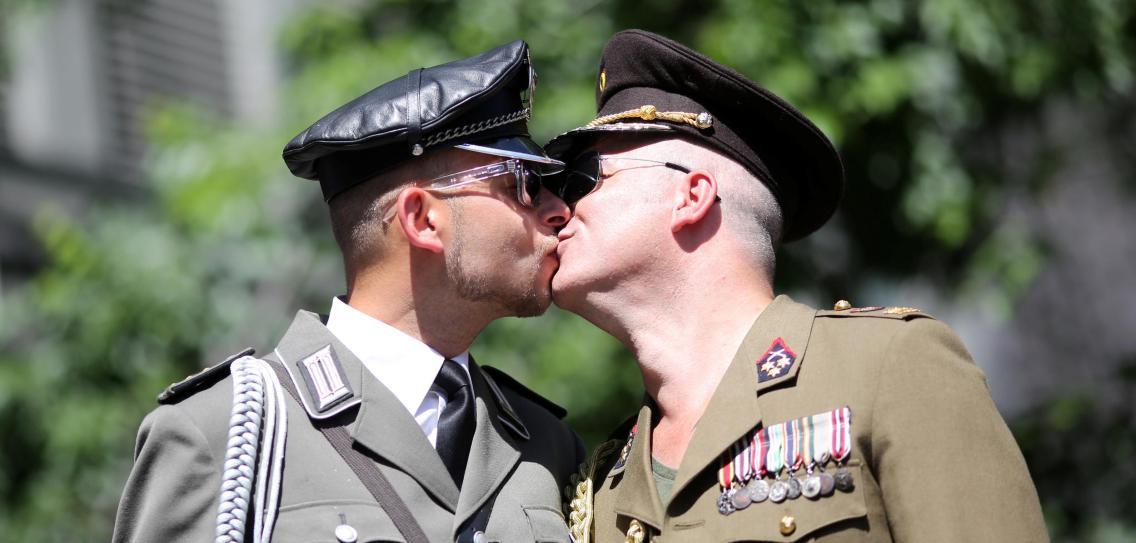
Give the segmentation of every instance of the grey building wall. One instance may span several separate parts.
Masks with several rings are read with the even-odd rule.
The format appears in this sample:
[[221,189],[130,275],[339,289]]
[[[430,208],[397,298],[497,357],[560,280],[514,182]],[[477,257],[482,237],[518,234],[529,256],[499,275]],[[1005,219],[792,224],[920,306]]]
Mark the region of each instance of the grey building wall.
[[15,281],[33,271],[40,261],[28,227],[38,212],[48,205],[69,213],[81,213],[90,203],[101,199],[140,197],[140,167],[146,151],[142,124],[147,106],[163,98],[189,100],[209,110],[252,123],[269,122],[275,113],[280,66],[274,47],[276,28],[302,0],[59,0],[8,14],[0,21],[0,37],[8,54],[9,77],[0,87],[0,277]]

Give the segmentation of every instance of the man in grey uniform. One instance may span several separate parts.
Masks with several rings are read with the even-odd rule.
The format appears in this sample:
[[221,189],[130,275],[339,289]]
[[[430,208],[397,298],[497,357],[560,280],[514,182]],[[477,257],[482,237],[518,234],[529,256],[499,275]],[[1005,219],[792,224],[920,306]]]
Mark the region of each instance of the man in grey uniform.
[[[333,111],[294,138],[284,149],[284,159],[295,176],[319,181],[345,263],[348,295],[334,299],[328,317],[300,311],[278,345],[256,361],[247,351],[167,389],[140,427],[133,468],[119,506],[114,541],[202,541],[211,540],[334,541],[567,541],[559,493],[585,453],[578,437],[559,420],[565,412],[496,370],[476,364],[467,349],[483,328],[498,317],[539,315],[550,305],[550,278],[558,266],[556,230],[568,221],[567,205],[541,186],[541,176],[562,168],[528,137],[534,79],[526,43],[517,41],[467,59],[416,71],[380,86]],[[283,448],[276,446],[278,481],[238,466],[258,437],[242,438],[250,428],[265,428],[282,419]],[[277,382],[281,409],[230,429],[230,420],[246,421],[234,405],[260,395],[272,400],[271,388],[248,387],[242,368],[264,365],[264,382]],[[242,512],[258,493],[268,493],[267,506]],[[274,440],[260,437],[262,453]]]

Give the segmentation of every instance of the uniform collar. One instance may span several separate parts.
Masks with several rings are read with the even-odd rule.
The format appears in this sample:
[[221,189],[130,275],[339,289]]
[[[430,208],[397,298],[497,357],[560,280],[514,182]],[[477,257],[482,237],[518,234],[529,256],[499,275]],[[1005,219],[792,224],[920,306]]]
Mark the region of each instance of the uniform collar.
[[[398,400],[413,417],[425,399],[441,367],[445,357],[419,340],[406,334],[399,330],[352,307],[337,297],[333,299],[326,326],[360,361]],[[469,374],[469,353],[466,351],[452,358]]]
[[[353,440],[412,477],[444,506],[462,518],[468,518],[502,484],[519,460],[518,439],[528,439],[528,433],[498,387],[489,384],[482,371],[470,361],[476,408],[475,446],[470,450],[469,467],[462,495],[469,494],[459,502],[459,491],[436,452],[411,416],[397,416],[397,410],[405,407],[389,389],[367,370],[360,359],[312,313],[300,311],[269,358],[281,363],[287,368],[309,417],[316,419],[328,419],[341,413],[351,417],[346,427]],[[321,353],[329,353],[330,363],[326,366],[342,377],[348,393],[342,401],[324,410],[318,409],[319,399],[304,372],[304,362]],[[357,413],[346,414],[357,406]]]
[[630,449],[624,461],[617,463],[618,467],[609,472],[608,477],[622,476],[616,487],[615,512],[619,515],[627,516],[649,525],[657,531],[663,528],[664,506],[660,499],[651,468],[651,445],[652,430],[651,426],[654,404],[647,396],[640,410],[633,433],[630,437]]
[[[816,310],[795,302],[785,295],[780,295],[763,310],[746,335],[697,424],[676,476],[669,501],[673,501],[696,476],[719,459],[722,452],[763,421],[757,399],[764,391],[781,386],[792,386],[804,360]],[[781,368],[774,377],[760,375],[761,365],[778,340],[794,354],[792,363]]]

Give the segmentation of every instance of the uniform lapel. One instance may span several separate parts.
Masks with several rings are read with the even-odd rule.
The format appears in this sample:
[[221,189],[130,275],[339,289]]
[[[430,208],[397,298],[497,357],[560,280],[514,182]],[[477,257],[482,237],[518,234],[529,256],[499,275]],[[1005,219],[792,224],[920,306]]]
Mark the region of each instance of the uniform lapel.
[[527,439],[527,431],[503,395],[485,379],[480,369],[471,358],[469,367],[475,394],[476,426],[455,515],[455,531],[488,502],[501,485],[508,479],[521,457],[517,439]]
[[359,412],[347,430],[356,442],[410,476],[452,512],[458,505],[458,490],[441,460],[420,428],[399,400],[366,369],[355,355],[339,342],[315,314],[300,311],[275,351],[276,355],[289,370],[298,389],[303,390],[306,386],[302,378],[298,378],[297,362],[330,345],[354,393],[361,398]]
[[[698,423],[678,471],[671,496],[672,502],[694,478],[711,464],[717,467],[720,456],[729,447],[748,432],[761,424],[762,418],[757,399],[761,391],[780,385],[791,385],[803,360],[816,310],[792,301],[787,295],[777,297],[760,315],[743,341]],[[790,363],[787,358],[777,358],[774,364],[768,365],[764,374],[759,372],[771,351],[777,351],[782,345],[792,354]]]
[[651,440],[652,407],[649,398],[640,411],[636,424],[636,429],[628,456],[619,468],[609,472],[608,478],[622,474],[622,478],[615,488],[615,512],[619,515],[629,516],[653,527],[657,530],[662,530],[664,512],[652,471]]

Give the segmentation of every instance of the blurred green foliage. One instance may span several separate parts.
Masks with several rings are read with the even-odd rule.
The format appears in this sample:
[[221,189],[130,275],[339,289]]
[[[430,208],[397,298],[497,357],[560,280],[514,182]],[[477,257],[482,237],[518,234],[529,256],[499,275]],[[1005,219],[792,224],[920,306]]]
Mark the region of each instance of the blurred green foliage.
[[[69,541],[108,538],[138,423],[165,385],[247,345],[268,349],[299,307],[323,311],[344,285],[316,185],[291,178],[278,156],[283,144],[304,126],[341,103],[409,70],[463,57],[519,37],[529,41],[541,79],[532,129],[539,140],[580,124],[593,116],[593,83],[601,44],[616,30],[634,26],[664,33],[725,62],[799,106],[836,141],[845,159],[849,186],[841,213],[821,235],[785,249],[778,278],[779,290],[805,291],[821,300],[852,296],[868,279],[915,274],[948,291],[979,293],[1009,308],[1047,259],[1045,248],[1002,213],[1010,196],[1040,194],[1061,155],[1056,148],[1019,165],[1005,159],[1003,129],[1035,120],[1053,103],[1103,105],[1132,102],[1136,53],[1136,6],[1130,1],[1111,0],[990,3],[977,0],[900,1],[638,0],[568,2],[507,0],[364,0],[316,5],[287,24],[279,39],[290,73],[276,124],[255,128],[177,103],[155,103],[148,125],[151,147],[146,166],[147,198],[100,208],[80,219],[45,209],[37,226],[50,264],[0,305],[0,430],[6,438],[0,453],[0,533],[13,540]],[[593,445],[635,408],[643,392],[633,362],[621,346],[580,319],[554,309],[540,319],[503,319],[486,330],[473,350],[481,362],[501,367],[569,409],[569,421]],[[1056,537],[1102,541],[1133,535],[1132,520],[1115,508],[1091,508],[1062,485],[1108,475],[1109,459],[1055,463],[1068,439],[1081,439],[1088,407],[1063,399],[1017,427]],[[1123,435],[1130,450],[1133,431],[1128,419],[1100,419],[1093,435]],[[1129,469],[1120,480],[1130,487],[1136,478]]]

